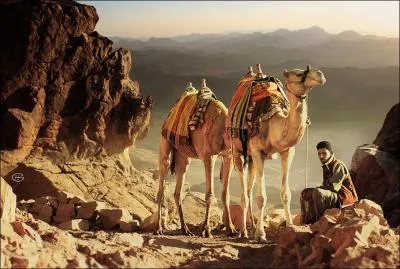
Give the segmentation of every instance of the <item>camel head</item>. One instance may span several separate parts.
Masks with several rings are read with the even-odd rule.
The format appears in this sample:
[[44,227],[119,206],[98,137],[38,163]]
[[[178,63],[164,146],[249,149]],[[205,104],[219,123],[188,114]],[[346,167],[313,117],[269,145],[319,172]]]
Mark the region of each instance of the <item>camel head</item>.
[[305,97],[307,94],[313,87],[318,86],[325,84],[326,80],[323,72],[316,68],[312,68],[308,65],[306,69],[307,70],[295,69],[289,71],[285,69],[283,72],[283,74],[286,80],[285,84],[288,91],[292,93],[301,98]]

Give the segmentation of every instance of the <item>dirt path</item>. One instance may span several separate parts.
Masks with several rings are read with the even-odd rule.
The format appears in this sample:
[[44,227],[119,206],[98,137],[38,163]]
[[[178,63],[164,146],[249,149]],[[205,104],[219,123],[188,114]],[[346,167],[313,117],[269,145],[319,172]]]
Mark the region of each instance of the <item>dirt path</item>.
[[[226,237],[224,233],[217,234],[212,238],[204,238],[196,236],[192,237],[179,235],[173,235],[174,232],[170,232],[166,235],[159,236],[149,233],[139,234],[119,233],[99,231],[100,232],[70,232],[77,239],[78,249],[82,252],[88,251],[85,246],[90,247],[90,255],[103,265],[118,265],[118,257],[129,258],[135,258],[135,266],[145,268],[168,268],[173,267],[188,268],[268,268],[272,261],[272,253],[275,245],[272,239],[266,244],[260,244],[251,239],[230,238]],[[132,247],[142,239],[143,237],[143,243],[141,247]],[[104,257],[101,256],[97,253],[104,253]]]

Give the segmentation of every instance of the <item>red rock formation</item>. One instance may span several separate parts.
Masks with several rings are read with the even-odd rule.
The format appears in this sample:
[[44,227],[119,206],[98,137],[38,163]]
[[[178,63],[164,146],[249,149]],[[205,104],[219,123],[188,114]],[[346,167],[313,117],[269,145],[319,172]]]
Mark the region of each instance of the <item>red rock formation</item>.
[[399,263],[399,247],[398,249],[399,235],[394,230],[390,229],[383,215],[382,209],[378,204],[366,199],[362,199],[354,205],[346,208],[340,209],[335,208],[326,210],[323,217],[318,221],[310,226],[295,226],[286,228],[279,233],[274,255],[274,262],[271,267],[288,268],[395,268]]
[[393,106],[387,115],[383,125],[373,144],[368,144],[359,146],[353,156],[351,169],[355,186],[360,199],[367,198],[376,202],[382,206],[386,218],[390,226],[397,227],[400,223],[400,193],[399,189],[400,185],[400,162],[399,158],[400,154],[400,104]]
[[385,119],[382,127],[373,143],[373,144],[377,145],[380,150],[390,153],[400,158],[400,102],[391,108],[387,115]]
[[0,43],[0,112],[2,163],[2,176],[11,169],[12,165],[25,159],[34,147],[50,155],[65,158],[77,157],[81,158],[104,154],[109,155],[120,153],[135,142],[146,130],[149,119],[152,102],[150,98],[140,97],[138,83],[128,78],[132,60],[129,50],[121,48],[114,50],[112,41],[96,32],[95,26],[99,19],[94,7],[67,0],[40,0],[38,1],[1,1],[0,6],[0,15],[1,35],[6,41]]

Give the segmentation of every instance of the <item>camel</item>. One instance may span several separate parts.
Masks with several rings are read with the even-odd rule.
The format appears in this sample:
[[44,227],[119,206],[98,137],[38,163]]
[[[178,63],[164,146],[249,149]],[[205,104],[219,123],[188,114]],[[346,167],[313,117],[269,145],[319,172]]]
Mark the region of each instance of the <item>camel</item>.
[[[222,102],[216,101],[212,101],[208,106],[204,116],[204,122],[201,127],[190,132],[192,144],[198,156],[187,156],[191,153],[182,145],[174,145],[163,137],[161,137],[159,157],[159,168],[160,172],[159,183],[159,188],[157,197],[158,203],[158,219],[155,234],[163,235],[163,228],[161,222],[161,212],[164,199],[165,178],[169,167],[172,167],[176,174],[176,185],[174,195],[175,202],[178,209],[182,234],[192,236],[193,234],[188,228],[184,220],[182,208],[182,189],[185,179],[185,174],[189,165],[191,158],[197,158],[203,161],[205,169],[206,185],[206,191],[205,200],[207,205],[204,224],[202,228],[202,237],[212,237],[209,221],[210,215],[210,209],[214,196],[214,166],[218,156],[222,156],[223,160],[220,174],[223,184],[222,198],[225,215],[224,223],[228,236],[235,235],[236,232],[231,220],[229,209],[230,194],[229,193],[229,182],[231,173],[233,168],[233,164],[229,138],[224,137],[225,126],[225,122],[227,115],[227,109]],[[201,82],[201,88],[206,88],[206,82],[204,78]],[[171,153],[171,162],[169,157]]]
[[[285,87],[290,106],[289,113],[287,117],[277,114],[265,121],[260,122],[258,134],[250,138],[248,144],[248,150],[249,162],[246,166],[243,155],[241,142],[237,139],[232,139],[233,156],[235,168],[240,179],[242,190],[242,207],[243,209],[242,226],[239,233],[239,237],[248,238],[246,226],[246,218],[249,208],[251,219],[251,224],[255,231],[254,235],[255,239],[262,242],[266,242],[266,235],[264,229],[264,212],[266,204],[266,188],[264,176],[264,163],[265,159],[271,159],[275,155],[279,154],[281,158],[282,177],[281,198],[284,209],[286,221],[286,225],[289,226],[293,224],[290,209],[291,194],[289,186],[289,172],[295,153],[295,146],[302,138],[306,127],[308,114],[306,97],[312,88],[318,86],[325,84],[326,80],[324,75],[320,70],[307,66],[307,70],[295,69],[290,71],[284,70],[283,74],[285,78]],[[255,201],[260,210],[260,214],[258,218],[257,227],[255,227],[252,211],[252,191],[254,184],[256,178],[257,182],[257,192]],[[260,66],[258,75],[263,73]]]

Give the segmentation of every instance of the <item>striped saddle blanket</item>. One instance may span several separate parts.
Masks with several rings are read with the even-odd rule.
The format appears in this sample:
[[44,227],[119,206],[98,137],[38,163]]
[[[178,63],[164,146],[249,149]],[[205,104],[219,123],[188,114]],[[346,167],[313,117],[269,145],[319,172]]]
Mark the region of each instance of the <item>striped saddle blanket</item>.
[[226,128],[231,137],[238,137],[243,141],[257,134],[259,123],[268,119],[278,113],[284,117],[287,117],[289,112],[289,101],[283,89],[282,84],[279,79],[269,76],[262,79],[252,79],[246,78],[240,81],[233,97],[230,105],[226,124]]
[[[211,90],[207,88],[207,89],[185,91],[180,97],[170,111],[163,124],[162,129],[162,136],[173,144],[178,145],[192,146],[191,142],[190,131],[196,130],[196,129],[201,127],[204,122],[204,114],[211,101],[216,100],[215,96]],[[190,151],[195,154],[194,148]]]

